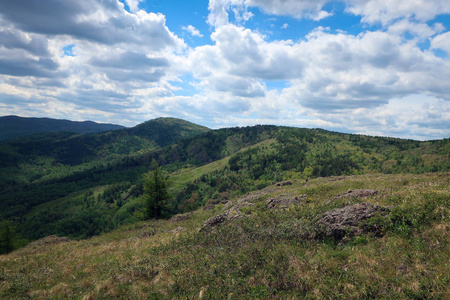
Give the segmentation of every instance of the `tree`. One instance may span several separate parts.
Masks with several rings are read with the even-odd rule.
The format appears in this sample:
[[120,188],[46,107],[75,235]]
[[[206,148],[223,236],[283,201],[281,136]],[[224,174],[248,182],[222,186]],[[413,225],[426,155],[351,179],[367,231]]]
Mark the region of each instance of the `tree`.
[[145,205],[144,215],[145,219],[157,218],[161,218],[164,214],[166,210],[166,202],[168,201],[169,197],[167,190],[166,182],[157,163],[155,159],[153,159],[152,164],[152,171],[150,175],[147,175],[144,185]]
[[16,249],[16,244],[15,246],[16,239],[16,235],[14,229],[10,223],[9,221],[3,221],[0,225],[0,254],[8,253]]

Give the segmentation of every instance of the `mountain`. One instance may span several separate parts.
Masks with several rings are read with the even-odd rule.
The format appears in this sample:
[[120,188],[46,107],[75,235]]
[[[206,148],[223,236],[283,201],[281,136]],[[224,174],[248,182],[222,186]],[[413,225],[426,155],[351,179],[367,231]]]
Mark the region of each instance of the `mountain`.
[[0,143],[0,154],[7,158],[0,163],[7,166],[16,166],[28,160],[32,157],[38,157],[50,162],[54,165],[59,164],[71,166],[103,162],[110,162],[118,157],[140,152],[158,149],[181,139],[209,131],[208,128],[182,120],[171,118],[158,118],[138,125],[134,127],[110,131],[87,134],[78,134],[67,132],[42,133]]
[[423,142],[390,138],[344,134],[317,129],[307,129],[272,126],[258,126],[212,130],[182,120],[166,118],[152,120],[132,128],[93,134],[48,133],[0,143],[0,154],[4,159],[0,161],[0,218],[11,220],[22,235],[31,240],[52,234],[67,235],[73,238],[85,238],[109,231],[123,224],[137,222],[142,204],[142,185],[145,175],[151,168],[151,161],[155,158],[168,179],[168,188],[171,198],[168,204],[171,214],[191,211],[203,205],[213,205],[265,187],[275,182],[285,180],[378,173],[409,173],[446,172],[450,170],[450,140],[443,140]]
[[30,118],[15,116],[5,116],[0,118],[0,140],[6,140],[39,133],[52,132],[68,132],[84,134],[87,133],[93,133],[120,129],[125,128],[124,126],[109,124],[101,124],[90,121],[79,122],[75,121],[63,120],[47,118]]
[[181,139],[190,137],[207,132],[211,129],[184,120],[173,118],[158,118],[156,119],[148,121],[126,130],[127,134],[141,137],[149,140],[153,140],[158,146],[163,147],[172,144]]

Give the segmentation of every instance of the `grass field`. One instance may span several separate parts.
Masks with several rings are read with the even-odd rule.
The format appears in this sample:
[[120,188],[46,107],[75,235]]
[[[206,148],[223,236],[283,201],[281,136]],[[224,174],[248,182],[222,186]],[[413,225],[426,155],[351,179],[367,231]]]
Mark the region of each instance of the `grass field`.
[[[0,299],[209,299],[363,299],[374,298],[397,299],[450,299],[450,250],[449,246],[450,220],[450,173],[418,175],[369,175],[321,178],[293,181],[291,185],[269,187],[263,191],[255,192],[254,205],[245,211],[246,217],[225,223],[199,232],[199,228],[207,219],[220,213],[223,205],[217,205],[211,210],[199,210],[179,221],[163,220],[142,222],[122,227],[112,232],[81,241],[66,241],[60,238],[45,238],[9,254],[0,256]],[[335,240],[318,235],[317,221],[324,211],[362,202],[367,202],[390,208],[389,218],[372,220],[380,230],[375,234],[369,233],[346,240]],[[271,197],[294,197],[307,194],[307,201],[282,209],[268,210],[265,200]],[[329,201],[349,189],[377,189],[378,194],[365,198],[345,198]],[[180,173],[178,180],[183,181],[183,176],[196,176],[188,172]],[[215,168],[224,162],[204,167]]]

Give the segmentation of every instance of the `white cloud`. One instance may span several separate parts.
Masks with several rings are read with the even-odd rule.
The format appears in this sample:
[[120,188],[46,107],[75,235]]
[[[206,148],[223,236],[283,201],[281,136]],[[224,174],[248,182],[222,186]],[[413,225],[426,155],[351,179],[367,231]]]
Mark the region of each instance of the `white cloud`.
[[143,1],[144,0],[125,0],[126,3],[130,9],[130,11],[135,12],[137,12],[139,9],[139,3]]
[[281,29],[286,29],[290,26],[289,25],[288,23],[284,23],[281,27]]
[[445,27],[441,23],[437,23],[432,27],[425,23],[418,23],[412,22],[406,19],[401,19],[388,27],[388,32],[398,35],[402,35],[406,33],[410,33],[412,35],[416,37],[420,40],[424,40],[432,36],[445,30]]
[[434,49],[439,49],[444,50],[450,57],[450,32],[446,32],[444,33],[439,35],[435,37],[431,40],[431,48]]
[[398,19],[411,19],[424,22],[432,19],[439,14],[446,14],[450,13],[450,2],[447,0],[384,0],[343,0],[349,5],[347,9],[351,13],[362,16],[362,21],[372,24],[375,23],[380,23],[384,25],[387,25]]
[[265,12],[272,15],[282,15],[291,16],[299,19],[303,18],[307,18],[315,20],[319,20],[327,17],[332,14],[322,10],[323,6],[329,1],[327,0],[246,0],[245,2],[248,6],[252,6],[257,7],[261,9]]
[[189,26],[183,26],[182,29],[186,31],[193,36],[202,37],[203,37],[203,34],[199,33],[201,32],[193,26],[191,25],[187,25]]
[[[139,1],[127,1],[130,13],[117,0],[69,1],[48,0],[40,6],[31,0],[26,0],[28,5],[20,6],[14,1],[0,2],[0,111],[7,114],[44,115],[119,123],[130,125],[159,116],[179,117],[213,127],[268,123],[293,126],[320,127],[333,130],[417,138],[421,139],[449,136],[450,59],[435,56],[436,48],[450,53],[449,34],[441,23],[426,22],[441,10],[446,12],[447,2],[431,1],[426,4],[422,13],[414,1],[403,2],[367,0],[345,0],[353,13],[362,16],[363,22],[384,24],[378,31],[364,31],[354,36],[338,28],[317,27],[306,36],[300,36],[294,40],[275,40],[255,29],[246,28],[245,24],[252,18],[252,9],[258,8],[267,14],[319,20],[332,14],[322,9],[328,1],[258,0],[210,0],[208,22],[212,27],[211,44],[190,48],[167,27],[165,15],[139,10]],[[193,36],[203,36],[194,26],[181,27]],[[73,44],[72,56],[64,55],[63,48]],[[431,47],[426,50],[423,42],[429,40]],[[229,14],[233,14],[235,23],[230,25]],[[291,28],[299,21],[292,20]]]

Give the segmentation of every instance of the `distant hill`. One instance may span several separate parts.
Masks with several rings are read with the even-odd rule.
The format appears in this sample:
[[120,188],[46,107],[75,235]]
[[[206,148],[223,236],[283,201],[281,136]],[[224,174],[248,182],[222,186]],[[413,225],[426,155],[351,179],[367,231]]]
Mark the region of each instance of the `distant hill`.
[[140,124],[125,131],[129,134],[155,141],[156,145],[163,147],[172,144],[182,138],[191,137],[200,134],[208,132],[210,129],[206,127],[183,120],[174,118],[157,118]]
[[82,134],[66,132],[47,132],[0,142],[0,155],[5,158],[0,162],[0,166],[7,166],[18,165],[27,161],[32,157],[50,158],[53,165],[59,164],[72,166],[90,162],[95,163],[102,161],[110,163],[113,158],[139,153],[143,151],[153,151],[174,143],[181,139],[208,132],[209,128],[174,118],[160,118],[151,120],[130,128],[87,134]]
[[125,128],[124,126],[109,124],[100,124],[95,122],[89,121],[80,122],[76,121],[63,120],[47,118],[31,118],[15,116],[5,116],[0,118],[0,140],[5,140],[17,138],[22,136],[26,136],[38,133],[53,132],[69,132],[83,134],[100,132],[121,129]]

